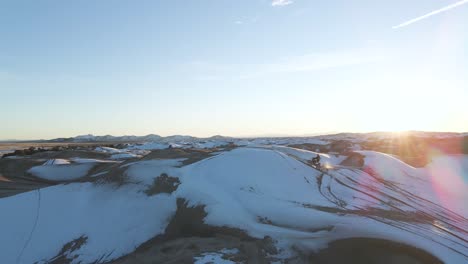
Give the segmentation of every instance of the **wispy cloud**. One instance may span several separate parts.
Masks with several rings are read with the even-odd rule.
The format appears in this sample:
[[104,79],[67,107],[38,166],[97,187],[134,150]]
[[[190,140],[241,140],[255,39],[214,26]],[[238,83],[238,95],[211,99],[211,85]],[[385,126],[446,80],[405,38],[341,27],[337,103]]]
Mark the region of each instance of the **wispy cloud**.
[[273,0],[271,4],[273,6],[285,6],[293,3],[293,0]]
[[422,16],[412,19],[398,25],[391,27],[394,29],[396,29],[404,27],[419,21],[438,14],[452,9],[462,5],[468,3],[468,0],[463,0],[461,1],[460,1],[442,8],[431,12]]
[[280,58],[274,61],[263,63],[227,64],[221,64],[212,62],[200,61],[192,62],[185,65],[185,68],[196,80],[207,81],[233,79],[247,79],[278,74],[282,74],[306,72],[311,72],[320,70],[357,65],[375,62],[385,58],[378,53],[361,50],[351,50],[347,51],[335,51],[331,52],[306,54],[298,56],[293,56]]
[[362,51],[338,51],[334,52],[311,54],[304,54],[306,55],[287,57],[282,59],[275,63],[263,64],[259,68],[265,73],[276,73],[299,72],[304,72],[320,70],[339,67],[354,65],[372,62],[382,59],[382,56],[379,56],[371,54],[366,54]]

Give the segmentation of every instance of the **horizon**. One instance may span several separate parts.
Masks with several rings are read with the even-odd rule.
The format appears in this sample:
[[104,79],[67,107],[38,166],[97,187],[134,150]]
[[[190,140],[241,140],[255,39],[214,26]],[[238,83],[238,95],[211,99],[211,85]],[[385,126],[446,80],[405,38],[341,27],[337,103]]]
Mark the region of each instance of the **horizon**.
[[235,137],[252,137],[256,135],[289,135],[320,134],[324,131],[349,131],[353,133],[376,131],[449,131],[462,133],[468,130],[466,99],[468,95],[468,1],[409,1],[399,0],[384,3],[368,2],[353,3],[336,0],[318,3],[303,0],[207,1],[141,1],[137,3],[122,1],[101,1],[59,2],[47,0],[26,5],[17,1],[5,1],[0,4],[0,32],[4,40],[0,44],[0,91],[2,102],[0,138],[20,140],[50,139],[92,133],[102,135],[143,135],[157,131],[162,135],[191,135],[202,138],[220,134]]
[[59,139],[64,139],[75,138],[84,136],[103,137],[107,136],[114,137],[135,137],[158,136],[164,138],[177,136],[186,137],[191,137],[195,138],[204,139],[215,137],[220,137],[240,139],[259,138],[302,138],[313,137],[330,136],[344,134],[392,134],[401,135],[413,133],[423,133],[446,134],[468,134],[468,131],[457,132],[449,131],[431,131],[409,130],[404,131],[379,131],[357,132],[333,132],[317,133],[301,134],[293,135],[277,134],[234,136],[218,134],[207,136],[202,137],[185,134],[162,135],[153,133],[142,135],[116,135],[108,134],[104,135],[88,134],[78,135],[67,137],[47,138],[25,139],[0,139],[0,143],[3,142],[18,142],[47,141]]

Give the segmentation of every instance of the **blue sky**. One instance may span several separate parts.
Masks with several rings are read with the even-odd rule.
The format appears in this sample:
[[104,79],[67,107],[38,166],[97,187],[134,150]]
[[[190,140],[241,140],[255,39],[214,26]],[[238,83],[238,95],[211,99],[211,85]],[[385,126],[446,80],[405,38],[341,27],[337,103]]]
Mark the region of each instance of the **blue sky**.
[[198,136],[224,135],[243,136],[272,134],[283,135],[301,135],[320,132],[404,130],[468,131],[468,91],[468,3],[397,28],[401,24],[457,2],[445,0],[343,1],[281,1],[253,0],[237,1],[215,0],[129,1],[110,0],[90,1],[5,1],[0,1],[0,90],[2,110],[0,114],[0,138],[29,139],[63,137],[81,134],[188,134]]

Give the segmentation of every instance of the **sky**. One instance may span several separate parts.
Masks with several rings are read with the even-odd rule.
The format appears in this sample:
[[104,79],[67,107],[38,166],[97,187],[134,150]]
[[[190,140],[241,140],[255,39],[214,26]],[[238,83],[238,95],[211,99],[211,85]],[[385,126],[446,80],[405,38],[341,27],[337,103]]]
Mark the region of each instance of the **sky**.
[[291,0],[210,0],[68,1],[0,0],[0,139],[43,139],[74,136],[83,134],[142,135],[153,133],[165,136],[179,134],[205,137],[219,134],[228,136],[305,135],[319,133],[415,130],[467,132],[468,125],[468,1],[446,0],[339,1]]

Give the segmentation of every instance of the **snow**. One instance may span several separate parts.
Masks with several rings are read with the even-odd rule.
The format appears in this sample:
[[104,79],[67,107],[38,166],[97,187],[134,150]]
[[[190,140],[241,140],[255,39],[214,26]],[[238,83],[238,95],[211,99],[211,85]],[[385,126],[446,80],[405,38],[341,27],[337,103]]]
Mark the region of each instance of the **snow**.
[[217,264],[226,264],[237,263],[232,261],[223,258],[224,255],[229,255],[238,254],[239,250],[234,248],[232,249],[225,249],[227,248],[223,249],[218,252],[207,252],[202,254],[202,256],[194,258],[194,264],[206,264],[210,263]]
[[[465,263],[467,258],[457,252],[466,252],[467,234],[456,230],[467,230],[466,183],[468,160],[466,155],[434,157],[426,168],[414,168],[392,156],[372,151],[359,151],[365,158],[365,168],[361,170],[337,166],[326,174],[312,168],[305,163],[318,153],[281,146],[258,146],[237,148],[186,166],[182,164],[183,159],[162,159],[137,161],[120,166],[130,182],[118,188],[111,184],[74,183],[50,187],[0,199],[0,212],[6,212],[0,219],[0,259],[6,263],[32,263],[36,261],[46,261],[56,255],[64,244],[82,236],[89,238],[79,250],[70,253],[69,257],[78,256],[71,263],[91,263],[102,257],[102,261],[109,261],[131,252],[142,243],[163,232],[176,210],[176,198],[185,198],[191,206],[204,205],[207,213],[204,222],[210,225],[238,228],[257,238],[271,237],[276,241],[280,258],[292,254],[291,247],[308,251],[325,247],[329,241],[353,237],[365,237],[387,239],[424,249],[447,263]],[[71,159],[72,164],[48,164],[32,168],[43,177],[56,178],[80,173],[74,171],[75,166],[92,166],[97,162],[108,162]],[[163,173],[179,178],[181,183],[173,193],[147,196],[144,191]],[[233,263],[221,257],[227,254],[236,254],[228,249],[217,252],[208,252],[194,259],[196,263]],[[337,165],[346,157],[319,154],[324,162]],[[421,219],[400,220],[414,214],[427,216]],[[381,217],[378,210],[386,212],[389,216]],[[424,221],[428,216],[441,221]],[[450,183],[440,183],[441,175]]]
[[227,260],[222,258],[223,255],[218,253],[205,253],[200,257],[195,257],[194,260],[194,264],[234,264],[237,263],[229,260]]
[[369,166],[377,172],[387,180],[398,181],[402,181],[401,177],[404,177],[403,173],[412,175],[419,174],[417,169],[407,164],[402,161],[391,155],[374,151],[355,151],[365,156],[365,166]]
[[[0,244],[2,248],[0,255],[3,263],[31,263],[42,260],[47,260],[58,254],[63,245],[82,236],[87,236],[89,240],[79,249],[71,254],[79,256],[71,263],[91,263],[102,257],[102,260],[112,260],[132,251],[139,245],[149,239],[163,232],[176,208],[175,200],[164,194],[148,196],[141,192],[141,188],[130,186],[117,189],[103,185],[95,185],[91,183],[75,183],[66,185],[59,185],[6,198],[0,199],[0,211],[4,212],[0,220]],[[32,230],[32,237],[28,243],[28,236]],[[22,247],[26,247],[23,253],[19,258]],[[33,229],[35,218],[38,217],[37,223]]]
[[132,150],[155,150],[164,149],[168,148],[169,145],[164,143],[150,142],[145,143],[136,145],[129,146],[127,149]]
[[[293,137],[271,138],[252,138],[250,139],[246,138],[242,139],[236,138],[230,138],[222,137],[198,138],[187,136],[168,136],[170,137],[159,138],[155,138],[152,140],[147,140],[150,138],[142,137],[141,138],[144,143],[136,143],[130,144],[127,148],[119,151],[146,150],[154,150],[165,149],[169,147],[176,148],[184,148],[207,149],[221,147],[228,145],[232,143],[238,146],[248,146],[271,145],[280,145],[303,144],[305,143],[319,145],[328,145],[330,142],[317,137],[303,137],[299,138]],[[107,148],[98,148],[97,151],[108,153],[115,151]]]
[[[210,159],[185,167],[189,172],[181,178],[182,183],[177,190],[177,195],[186,198],[194,204],[206,204],[205,210],[209,213],[204,222],[213,225],[228,226],[248,230],[251,235],[258,237],[286,234],[289,236],[306,237],[311,234],[294,230],[295,226],[307,223],[310,228],[319,228],[325,226],[325,222],[330,220],[326,214],[319,212],[314,212],[313,216],[307,214],[309,210],[300,205],[304,203],[313,203],[317,205],[331,205],[331,203],[318,193],[315,179],[320,173],[304,164],[282,153],[261,149],[238,149],[222,154]],[[291,227],[289,230],[257,222],[257,216],[266,217],[278,225]],[[309,220],[315,218],[324,220],[312,222]]]
[[276,150],[281,152],[292,156],[304,162],[312,161],[310,160],[318,155],[319,155],[321,159],[321,163],[325,165],[331,165],[329,166],[338,165],[348,157],[341,155],[326,154],[300,149],[290,147],[280,146],[271,146],[272,149]]
[[110,159],[128,159],[137,158],[141,158],[142,156],[130,153],[118,153],[120,154],[115,154],[111,155]]
[[93,159],[87,158],[80,158],[77,157],[69,159],[75,163],[85,164],[86,163],[118,163],[118,161],[110,160]]
[[468,155],[444,155],[442,156],[434,157],[431,162],[423,169],[431,184],[431,188],[436,194],[441,202],[442,205],[452,210],[461,214],[468,219],[468,207],[465,202],[468,201],[468,194],[467,190],[468,180]]
[[104,175],[108,173],[110,171],[105,171],[98,173],[97,173],[89,176],[92,177],[96,177]]
[[236,254],[240,251],[237,249],[223,249],[218,252],[211,252],[203,253],[202,256],[194,258],[194,264],[226,264],[237,263],[223,258],[224,255],[229,255]]
[[[451,263],[457,263],[465,258],[461,255],[453,254],[452,247],[462,250],[459,246],[453,245],[451,241],[464,242],[445,232],[442,236],[439,231],[422,232],[419,230],[435,229],[432,224],[421,223],[420,226],[395,220],[379,221],[351,214],[340,215],[314,209],[314,207],[337,208],[334,203],[318,191],[317,178],[321,173],[313,169],[284,153],[266,149],[239,148],[185,167],[184,175],[181,179],[182,183],[176,192],[178,196],[189,200],[192,205],[203,204],[208,214],[204,221],[211,225],[239,228],[248,232],[251,236],[262,238],[267,235],[281,241],[290,241],[284,245],[298,244],[310,250],[323,246],[330,240],[351,237],[365,237],[384,238],[422,248]],[[335,179],[342,176],[333,172],[334,177],[326,177],[321,184],[328,184],[335,194],[344,197],[350,203],[344,210],[354,210],[372,207],[381,208],[376,199],[375,203],[371,197],[379,195],[382,190],[385,195],[391,195],[389,202],[396,202],[393,197],[406,201],[412,206],[437,217],[437,212],[448,213],[427,203],[422,203],[414,197],[407,198],[400,193],[388,188],[369,174],[346,169],[339,169],[336,173],[343,173],[342,181],[351,178],[361,178],[370,184],[359,187],[359,181],[353,182],[348,180],[347,184],[363,189],[362,193],[338,183]],[[382,160],[376,159],[379,163],[399,164],[399,161],[391,157],[379,154]],[[393,180],[405,183],[404,178],[387,175]],[[411,167],[401,166],[402,172],[414,172]],[[409,185],[410,191],[418,192],[418,185]],[[463,228],[458,222],[447,220],[451,225]],[[259,217],[268,221],[258,221]],[[326,228],[333,225],[332,230]],[[361,198],[354,201],[354,197]]]
[[239,252],[239,250],[235,248],[229,249],[225,248],[219,251],[224,254],[238,254]]
[[184,145],[175,143],[171,143],[167,146],[173,148],[183,148],[187,146]]
[[120,153],[123,151],[118,149],[107,147],[97,147],[95,150],[95,151],[104,153],[108,153],[113,154]]
[[185,159],[165,159],[163,160],[156,160],[142,161],[129,164],[125,164],[128,168],[126,172],[127,176],[134,182],[148,186],[152,185],[155,178],[160,176],[163,172],[171,176],[179,176],[181,172],[177,167],[182,165],[181,162]]
[[49,165],[35,166],[27,171],[37,177],[48,180],[55,181],[64,181],[75,180],[86,176],[88,172],[94,165],[90,163],[85,164],[64,164],[56,165],[58,164]]
[[228,145],[229,143],[230,142],[222,141],[208,141],[206,142],[202,142],[194,143],[193,146],[194,148],[205,149],[213,148]]
[[95,151],[108,154],[111,154],[110,158],[113,159],[125,159],[140,158],[146,155],[150,152],[149,151],[141,149],[131,149],[133,148],[125,149],[118,149],[107,147],[96,147]]
[[42,165],[61,165],[70,164],[70,161],[69,161],[65,159],[51,159],[47,161]]
[[418,196],[449,209],[468,218],[468,209],[463,201],[468,201],[468,194],[466,190],[468,179],[468,155],[445,155],[433,157],[431,162],[425,168],[415,168],[392,156],[387,154],[371,151],[357,151],[365,156],[365,167],[375,172],[386,180],[397,183],[402,186],[407,190]]
[[[445,155],[433,157],[430,163],[426,166],[426,170],[428,170],[435,177],[437,174],[437,172],[445,174],[445,177],[449,177],[455,175],[459,176],[460,180],[466,183],[468,182],[468,155]],[[458,188],[452,188],[456,186],[451,186],[449,187],[452,191]],[[450,181],[445,181],[446,183],[450,183]]]
[[69,181],[78,179],[83,177],[87,175],[90,169],[94,167],[98,163],[115,163],[119,161],[105,160],[94,159],[78,158],[71,158],[70,160],[62,159],[51,159],[46,161],[43,165],[33,167],[27,171],[37,177],[48,180],[55,181]]

